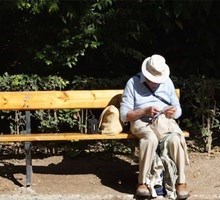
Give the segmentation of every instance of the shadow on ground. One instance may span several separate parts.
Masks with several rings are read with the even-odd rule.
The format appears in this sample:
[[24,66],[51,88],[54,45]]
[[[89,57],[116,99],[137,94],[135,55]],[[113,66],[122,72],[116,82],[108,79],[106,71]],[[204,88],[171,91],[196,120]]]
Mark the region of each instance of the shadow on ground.
[[[102,184],[115,190],[119,192],[130,194],[134,194],[137,182],[138,165],[132,165],[130,162],[120,158],[119,157],[109,156],[103,153],[99,153],[95,153],[83,154],[84,155],[79,154],[78,156],[72,158],[68,156],[63,156],[62,161],[56,164],[51,163],[46,166],[42,166],[34,164],[33,167],[33,172],[36,174],[42,174],[65,175],[95,174],[99,178]],[[15,163],[11,164],[6,162],[1,162],[2,166],[0,172],[0,176],[4,178],[8,179],[21,188],[22,184],[15,177],[15,175],[20,173],[25,175],[25,165],[20,166]]]

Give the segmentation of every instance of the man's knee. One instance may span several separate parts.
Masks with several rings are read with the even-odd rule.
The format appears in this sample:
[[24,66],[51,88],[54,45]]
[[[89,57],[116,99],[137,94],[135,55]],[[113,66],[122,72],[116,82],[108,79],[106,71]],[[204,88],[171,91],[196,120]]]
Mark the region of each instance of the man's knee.
[[148,145],[150,145],[156,148],[157,147],[159,142],[158,141],[157,136],[156,138],[155,134],[151,134],[153,135],[149,135],[146,137],[144,137],[140,139],[140,143]]
[[169,138],[168,144],[173,146],[177,146],[181,145],[181,143],[180,136],[177,134],[173,135],[173,136]]

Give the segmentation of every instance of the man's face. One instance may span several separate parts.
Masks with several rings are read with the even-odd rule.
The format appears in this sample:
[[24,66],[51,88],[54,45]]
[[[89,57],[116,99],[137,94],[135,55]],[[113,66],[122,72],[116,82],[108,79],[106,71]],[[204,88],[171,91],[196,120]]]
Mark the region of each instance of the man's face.
[[159,83],[155,83],[147,79],[146,80],[146,81],[150,88],[154,91],[156,91],[158,88],[160,84]]

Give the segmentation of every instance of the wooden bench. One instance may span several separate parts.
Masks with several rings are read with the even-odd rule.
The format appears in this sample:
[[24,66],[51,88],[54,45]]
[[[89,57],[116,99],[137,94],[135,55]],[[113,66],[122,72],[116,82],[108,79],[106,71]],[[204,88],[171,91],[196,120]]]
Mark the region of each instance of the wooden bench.
[[[30,112],[36,110],[63,109],[102,109],[111,104],[118,105],[120,101],[123,90],[76,90],[72,91],[20,91],[4,92],[0,92],[0,110],[18,110],[25,111],[26,119],[26,134],[17,134],[3,133],[0,137],[0,142],[25,142],[26,164],[26,187],[31,185],[32,164],[31,157],[31,152],[30,143],[37,141],[74,141],[83,140],[101,140],[136,139],[136,136],[128,132],[121,133],[111,136],[107,135],[103,135],[99,133],[93,134],[89,134],[78,132],[52,133],[37,133],[31,134]],[[180,89],[176,89],[177,96],[179,97],[180,93]],[[189,132],[184,132],[184,134],[187,138],[189,136]]]

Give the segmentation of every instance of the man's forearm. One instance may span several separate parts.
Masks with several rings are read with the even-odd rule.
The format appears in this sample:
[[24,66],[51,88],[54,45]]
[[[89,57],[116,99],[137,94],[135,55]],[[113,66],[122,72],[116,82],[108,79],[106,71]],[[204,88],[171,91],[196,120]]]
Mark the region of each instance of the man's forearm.
[[141,109],[133,110],[129,111],[127,114],[127,120],[130,121],[134,121],[143,117],[146,115],[146,112],[144,108],[139,108]]

